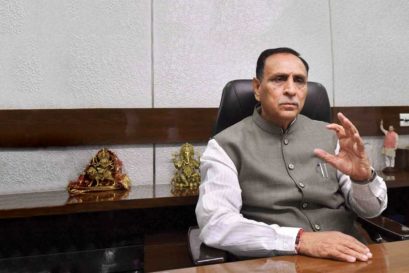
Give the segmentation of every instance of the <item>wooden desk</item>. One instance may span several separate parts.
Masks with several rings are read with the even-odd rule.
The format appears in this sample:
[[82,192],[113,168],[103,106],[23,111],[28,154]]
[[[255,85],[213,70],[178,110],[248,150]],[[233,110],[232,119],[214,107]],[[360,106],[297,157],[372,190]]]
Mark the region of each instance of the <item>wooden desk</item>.
[[378,171],[378,173],[385,181],[388,189],[403,188],[408,188],[409,186],[409,171],[407,170],[398,170],[398,171],[391,173],[383,173],[382,171]]
[[409,203],[408,199],[409,193],[409,171],[406,169],[398,169],[394,172],[388,173],[383,173],[382,171],[378,171],[378,174],[384,179],[388,189],[388,206],[383,215],[387,216],[400,222],[406,225],[409,225]]
[[399,148],[396,150],[395,167],[398,169],[409,171],[409,150],[408,148],[402,149],[403,148]]
[[163,271],[161,272],[176,273],[214,273],[233,272],[237,273],[252,272],[285,273],[325,273],[329,272],[350,273],[354,272],[367,273],[379,272],[386,273],[405,273],[409,272],[409,261],[408,257],[409,247],[409,241],[402,241],[398,242],[371,245],[369,246],[374,256],[369,262],[361,262],[351,263],[341,262],[324,259],[320,259],[301,256],[284,256],[269,258],[265,258],[236,262],[189,268],[175,270]]

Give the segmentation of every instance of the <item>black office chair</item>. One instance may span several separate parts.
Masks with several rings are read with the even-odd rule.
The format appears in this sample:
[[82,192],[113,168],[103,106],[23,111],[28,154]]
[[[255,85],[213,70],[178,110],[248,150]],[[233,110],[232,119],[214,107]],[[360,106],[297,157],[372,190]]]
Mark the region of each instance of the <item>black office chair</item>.
[[[238,122],[244,118],[251,115],[257,102],[254,97],[253,89],[251,80],[235,80],[226,84],[223,90],[221,101],[215,125],[213,131],[213,135]],[[375,242],[382,242],[386,237],[388,241],[395,240],[404,240],[409,239],[409,229],[399,223],[387,218],[381,216],[373,219],[367,219],[359,218],[359,221],[367,232],[371,240]],[[327,122],[331,122],[331,110],[327,92],[324,86],[315,82],[308,82],[308,93],[301,114],[313,119]],[[226,262],[228,256],[226,252],[207,246],[200,241],[199,237],[199,230],[196,226],[189,229],[188,235],[190,252],[193,262],[198,265]]]
[[[219,108],[218,114],[213,132],[213,135],[238,122],[248,116],[252,115],[254,108],[257,103],[255,99],[251,80],[235,80],[226,84],[223,90],[221,101]],[[308,94],[306,98],[305,104],[301,112],[304,115],[316,120],[331,122],[331,113],[329,99],[325,87],[319,83],[313,82],[308,82]]]

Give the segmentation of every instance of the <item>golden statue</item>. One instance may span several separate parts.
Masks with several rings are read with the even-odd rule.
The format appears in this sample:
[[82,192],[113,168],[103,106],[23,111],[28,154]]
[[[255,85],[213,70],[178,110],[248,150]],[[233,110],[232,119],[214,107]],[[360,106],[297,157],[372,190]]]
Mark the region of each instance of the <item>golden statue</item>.
[[113,190],[129,190],[131,183],[127,175],[122,173],[122,163],[114,153],[104,148],[99,151],[92,159],[84,171],[79,177],[77,181],[70,182],[68,186],[68,191],[72,194],[79,194],[89,192],[93,192]]
[[198,188],[200,184],[201,179],[199,167],[200,165],[200,155],[195,160],[194,146],[188,143],[186,143],[181,146],[179,154],[174,154],[172,159],[176,170],[171,182],[172,188],[172,193],[179,195],[190,194],[197,194]]

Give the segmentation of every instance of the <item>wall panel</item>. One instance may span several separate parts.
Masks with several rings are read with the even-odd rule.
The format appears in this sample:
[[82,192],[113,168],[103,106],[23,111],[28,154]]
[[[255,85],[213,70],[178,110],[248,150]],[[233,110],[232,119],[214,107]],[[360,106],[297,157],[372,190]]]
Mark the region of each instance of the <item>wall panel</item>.
[[263,49],[283,46],[292,47],[300,52],[311,64],[311,80],[323,83],[328,89],[331,98],[332,96],[332,74],[329,17],[329,11],[327,3],[320,1],[299,1],[265,0],[261,1],[241,0],[224,1],[212,0],[208,1],[196,0],[189,1],[181,0],[174,1],[154,1],[153,9],[154,13],[153,23],[154,46],[154,99],[156,107],[216,107],[219,103],[222,88],[228,81],[243,78],[252,78],[255,74],[256,60]]
[[73,108],[122,107],[151,107],[151,19],[150,0],[98,1],[54,1],[50,0],[40,1],[19,1],[13,0],[0,2],[1,15],[0,20],[0,108],[5,109]]
[[346,1],[331,1],[332,33],[334,49],[334,62],[335,106],[394,106],[409,105],[409,93],[407,89],[409,82],[407,75],[409,68],[408,56],[409,38],[409,2],[404,0],[386,1],[381,0],[371,1],[363,1],[348,0]]

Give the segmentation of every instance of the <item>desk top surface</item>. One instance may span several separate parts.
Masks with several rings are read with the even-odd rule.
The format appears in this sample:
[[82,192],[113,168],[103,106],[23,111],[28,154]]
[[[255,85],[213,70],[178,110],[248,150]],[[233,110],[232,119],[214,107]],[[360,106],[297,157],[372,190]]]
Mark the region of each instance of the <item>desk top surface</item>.
[[62,191],[44,192],[20,194],[0,195],[0,218],[8,218],[67,214],[83,212],[108,211],[108,210],[125,209],[148,208],[174,206],[192,205],[196,204],[198,196],[194,195],[179,196],[172,194],[170,185],[146,185],[142,186],[133,186],[130,191],[110,191],[86,194],[82,195],[70,196],[66,190]]
[[294,273],[325,273],[329,272],[350,273],[354,272],[367,273],[379,272],[386,273],[405,273],[409,272],[409,261],[408,257],[409,247],[409,241],[396,242],[381,244],[374,244],[369,246],[374,256],[369,262],[361,262],[351,263],[341,262],[325,259],[320,259],[301,256],[281,256],[277,257],[256,259],[236,262],[189,268],[172,270],[161,272],[178,273],[205,273],[210,272],[214,273],[231,272],[239,273],[244,272]]

